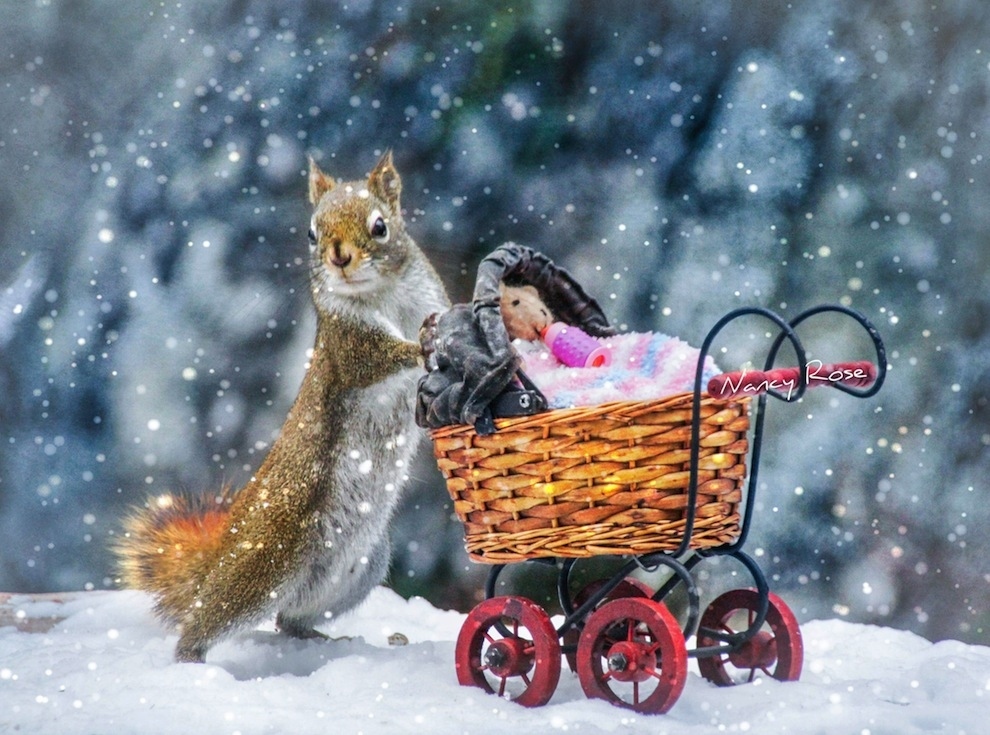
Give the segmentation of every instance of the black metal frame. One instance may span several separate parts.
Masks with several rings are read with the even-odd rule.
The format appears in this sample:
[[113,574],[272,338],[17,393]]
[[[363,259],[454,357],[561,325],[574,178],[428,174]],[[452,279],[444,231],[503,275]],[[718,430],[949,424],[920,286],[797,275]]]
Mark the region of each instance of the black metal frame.
[[[674,573],[651,597],[660,602],[682,583],[688,598],[688,613],[682,629],[686,638],[697,631],[721,644],[688,650],[689,657],[707,657],[731,652],[753,637],[764,626],[769,606],[769,583],[756,561],[742,551],[751,526],[761,458],[765,412],[768,396],[789,404],[801,400],[808,386],[808,359],[795,329],[809,318],[826,313],[835,313],[851,317],[865,330],[872,341],[876,355],[877,376],[872,385],[863,389],[836,383],[831,387],[858,398],[867,398],[879,392],[886,377],[887,364],[885,347],[875,326],[861,313],[841,305],[820,305],[804,311],[789,321],[772,311],[761,307],[743,307],[727,313],[710,329],[700,348],[693,390],[689,482],[686,520],[682,539],[676,550],[632,556],[587,599],[575,608],[570,592],[570,578],[577,559],[535,559],[531,561],[557,567],[557,594],[565,619],[557,629],[558,638],[573,629],[580,630],[589,614],[630,574],[637,569],[653,571],[665,566]],[[738,537],[732,543],[714,548],[701,550],[689,548],[696,519],[700,447],[701,405],[705,389],[703,385],[704,365],[715,340],[725,327],[743,317],[763,317],[780,329],[771,346],[763,370],[772,370],[783,343],[789,342],[796,354],[800,371],[797,387],[787,394],[769,390],[756,397],[748,467],[749,479],[744,495],[744,509]],[[752,577],[759,601],[752,623],[747,630],[729,634],[717,630],[697,629],[701,617],[700,596],[691,572],[703,559],[728,555],[741,563]],[[486,599],[495,597],[497,581],[506,564],[491,566],[485,588]],[[574,647],[563,646],[565,654]]]

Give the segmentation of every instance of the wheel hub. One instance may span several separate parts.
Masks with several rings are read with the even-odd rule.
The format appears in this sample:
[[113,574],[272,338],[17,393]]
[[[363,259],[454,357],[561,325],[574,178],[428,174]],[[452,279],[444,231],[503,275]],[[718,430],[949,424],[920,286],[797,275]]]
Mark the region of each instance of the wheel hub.
[[729,662],[734,666],[741,669],[767,669],[773,666],[777,660],[777,650],[775,637],[768,631],[759,631],[739,648],[729,654]]
[[612,645],[606,657],[608,668],[613,678],[621,682],[643,682],[651,677],[651,672],[656,670],[657,663],[656,654],[647,646],[642,643],[634,641],[621,641]]
[[513,637],[499,640],[491,644],[484,656],[484,663],[493,674],[501,678],[519,676],[528,672],[533,667],[533,654],[525,652],[528,645],[532,650],[532,644],[520,638]]

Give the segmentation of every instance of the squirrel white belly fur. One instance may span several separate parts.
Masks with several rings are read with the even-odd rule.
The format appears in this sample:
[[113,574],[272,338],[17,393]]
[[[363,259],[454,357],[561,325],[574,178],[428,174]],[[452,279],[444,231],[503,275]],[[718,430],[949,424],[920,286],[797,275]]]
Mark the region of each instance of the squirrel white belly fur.
[[116,547],[124,585],[152,592],[158,615],[181,631],[175,655],[179,661],[202,661],[208,649],[224,636],[276,614],[279,630],[297,637],[320,636],[314,626],[357,605],[385,575],[389,557],[388,526],[421,434],[414,421],[414,399],[422,358],[417,334],[425,318],[450,306],[441,281],[406,231],[400,208],[401,180],[387,152],[364,182],[337,183],[310,160],[309,198],[315,209],[310,229],[312,294],[317,313],[317,333],[310,366],[280,434],[258,471],[240,491],[201,498],[170,497],[152,499],[125,521],[125,535]]

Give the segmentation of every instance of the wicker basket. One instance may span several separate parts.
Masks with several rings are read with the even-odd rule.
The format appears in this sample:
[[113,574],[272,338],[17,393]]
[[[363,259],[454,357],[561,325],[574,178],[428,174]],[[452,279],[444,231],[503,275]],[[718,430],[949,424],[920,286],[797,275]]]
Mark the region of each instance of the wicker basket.
[[[484,437],[465,425],[445,427],[431,432],[438,465],[443,474],[457,514],[464,525],[466,550],[476,562],[504,563],[540,557],[584,557],[607,554],[643,554],[677,549],[684,536],[689,487],[692,392],[652,401],[612,403],[593,407],[555,410],[528,417],[497,420],[498,432]],[[697,506],[690,548],[710,548],[730,543],[738,537],[749,424],[748,398],[725,401],[702,396]]]

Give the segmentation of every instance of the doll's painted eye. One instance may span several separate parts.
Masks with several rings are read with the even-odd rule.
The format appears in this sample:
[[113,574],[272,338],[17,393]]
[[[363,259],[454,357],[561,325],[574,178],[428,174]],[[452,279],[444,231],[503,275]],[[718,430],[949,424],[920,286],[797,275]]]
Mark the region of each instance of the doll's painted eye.
[[389,237],[389,232],[387,224],[379,210],[375,209],[369,216],[367,222],[368,232],[373,239],[380,243],[386,243]]

